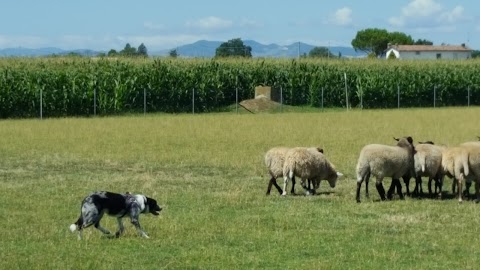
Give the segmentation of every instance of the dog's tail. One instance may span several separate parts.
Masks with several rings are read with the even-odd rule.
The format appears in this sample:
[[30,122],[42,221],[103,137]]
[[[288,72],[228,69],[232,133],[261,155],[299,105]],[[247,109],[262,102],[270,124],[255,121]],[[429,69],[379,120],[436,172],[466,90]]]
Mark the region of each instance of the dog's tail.
[[80,228],[80,227],[83,223],[83,221],[82,216],[80,216],[77,221],[69,226],[69,228],[72,233],[76,231],[76,230]]

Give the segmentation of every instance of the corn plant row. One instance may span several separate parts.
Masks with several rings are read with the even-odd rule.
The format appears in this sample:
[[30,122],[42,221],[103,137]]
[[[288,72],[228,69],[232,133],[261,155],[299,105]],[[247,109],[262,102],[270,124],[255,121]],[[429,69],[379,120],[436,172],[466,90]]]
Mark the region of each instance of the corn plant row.
[[350,106],[368,108],[389,108],[396,107],[400,97],[402,107],[431,107],[435,101],[436,106],[460,106],[469,104],[476,105],[480,104],[480,62],[472,60],[464,61],[394,61],[372,60],[246,59],[223,60],[219,59],[170,59],[166,58],[134,60],[130,59],[52,58],[0,58],[0,118],[37,116],[41,106],[45,116],[87,116],[95,114],[117,114],[131,112],[164,112],[179,113],[192,111],[192,96],[195,103],[195,112],[219,111],[236,102],[236,91],[240,100],[254,98],[254,88],[258,85],[268,85],[282,90],[284,104],[320,107],[346,107],[345,91],[348,92]]

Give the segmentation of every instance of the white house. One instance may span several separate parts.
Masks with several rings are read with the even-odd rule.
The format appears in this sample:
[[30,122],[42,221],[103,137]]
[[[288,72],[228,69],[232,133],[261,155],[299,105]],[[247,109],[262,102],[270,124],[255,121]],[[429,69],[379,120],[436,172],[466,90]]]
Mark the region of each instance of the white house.
[[466,59],[471,58],[472,49],[469,48],[463,44],[459,46],[443,45],[438,46],[432,45],[389,45],[386,52],[386,58],[389,59],[393,53],[397,59]]

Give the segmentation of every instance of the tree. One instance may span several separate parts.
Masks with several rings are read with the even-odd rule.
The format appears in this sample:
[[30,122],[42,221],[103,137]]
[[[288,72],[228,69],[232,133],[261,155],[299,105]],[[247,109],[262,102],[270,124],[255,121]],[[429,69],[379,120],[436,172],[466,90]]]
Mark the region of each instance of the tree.
[[425,39],[416,39],[418,40],[413,43],[416,45],[433,45],[433,42],[430,41]]
[[356,37],[352,41],[352,45],[354,49],[366,52],[367,54],[374,53],[377,57],[383,54],[387,48],[388,44],[409,45],[415,44],[411,36],[401,32],[389,32],[384,29],[372,28],[368,28],[357,32]]
[[141,56],[148,57],[148,54],[146,46],[142,43],[141,43],[137,50],[137,55]]
[[407,45],[413,45],[414,43],[414,41],[411,36],[401,32],[392,32],[388,33],[388,43],[392,44]]
[[117,51],[113,49],[112,49],[108,52],[107,56],[109,57],[113,57],[118,55]]
[[478,50],[474,50],[473,52],[472,50],[471,57],[474,58],[479,58],[480,56],[480,51]]
[[172,49],[171,51],[170,49],[169,55],[170,57],[175,58],[179,56],[178,51],[177,53],[177,49]]
[[229,57],[233,56],[248,57],[252,57],[251,50],[252,52],[252,48],[249,46],[244,45],[243,41],[239,38],[235,38],[221,44],[216,50],[215,57]]
[[308,54],[309,57],[323,57],[327,58],[328,57],[332,58],[335,57],[330,51],[327,47],[314,47]]
[[374,28],[371,28],[358,31],[355,37],[351,42],[352,46],[356,51],[359,50],[364,52],[368,54],[373,53],[377,56],[381,55],[387,47],[388,43],[388,34],[387,30],[383,29]]
[[137,54],[137,50],[128,43],[127,43],[122,51],[120,51],[120,54],[126,56],[133,56]]

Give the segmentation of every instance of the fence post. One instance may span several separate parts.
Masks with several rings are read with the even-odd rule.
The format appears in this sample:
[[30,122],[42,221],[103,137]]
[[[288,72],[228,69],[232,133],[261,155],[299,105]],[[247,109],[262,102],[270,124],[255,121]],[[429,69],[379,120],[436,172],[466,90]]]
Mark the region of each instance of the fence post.
[[470,86],[468,86],[468,87],[467,91],[468,89],[467,93],[468,107],[470,107]]
[[321,92],[321,108],[323,112],[324,109],[324,88],[322,85]]
[[280,86],[280,107],[282,113],[283,111],[283,88],[284,87]]
[[360,107],[363,111],[363,87],[360,87]]
[[347,112],[349,109],[348,95],[347,82],[347,76],[345,71],[344,75],[345,83],[345,94],[346,102]]
[[434,95],[433,106],[435,109],[436,105],[436,85],[434,85]]
[[238,104],[239,106],[238,97],[238,73],[236,77],[235,87],[236,103],[236,114],[238,114]]
[[96,116],[96,110],[97,106],[96,101],[97,100],[96,93],[96,88],[94,88],[94,116]]
[[195,96],[195,90],[193,87],[192,92],[192,114],[196,113],[195,112],[195,104],[194,100]]
[[397,84],[397,107],[399,110],[400,106],[400,88],[398,82]]
[[146,115],[146,110],[147,112],[146,105],[146,90],[144,87],[144,115]]
[[43,117],[43,88],[40,88],[40,118],[42,121]]

